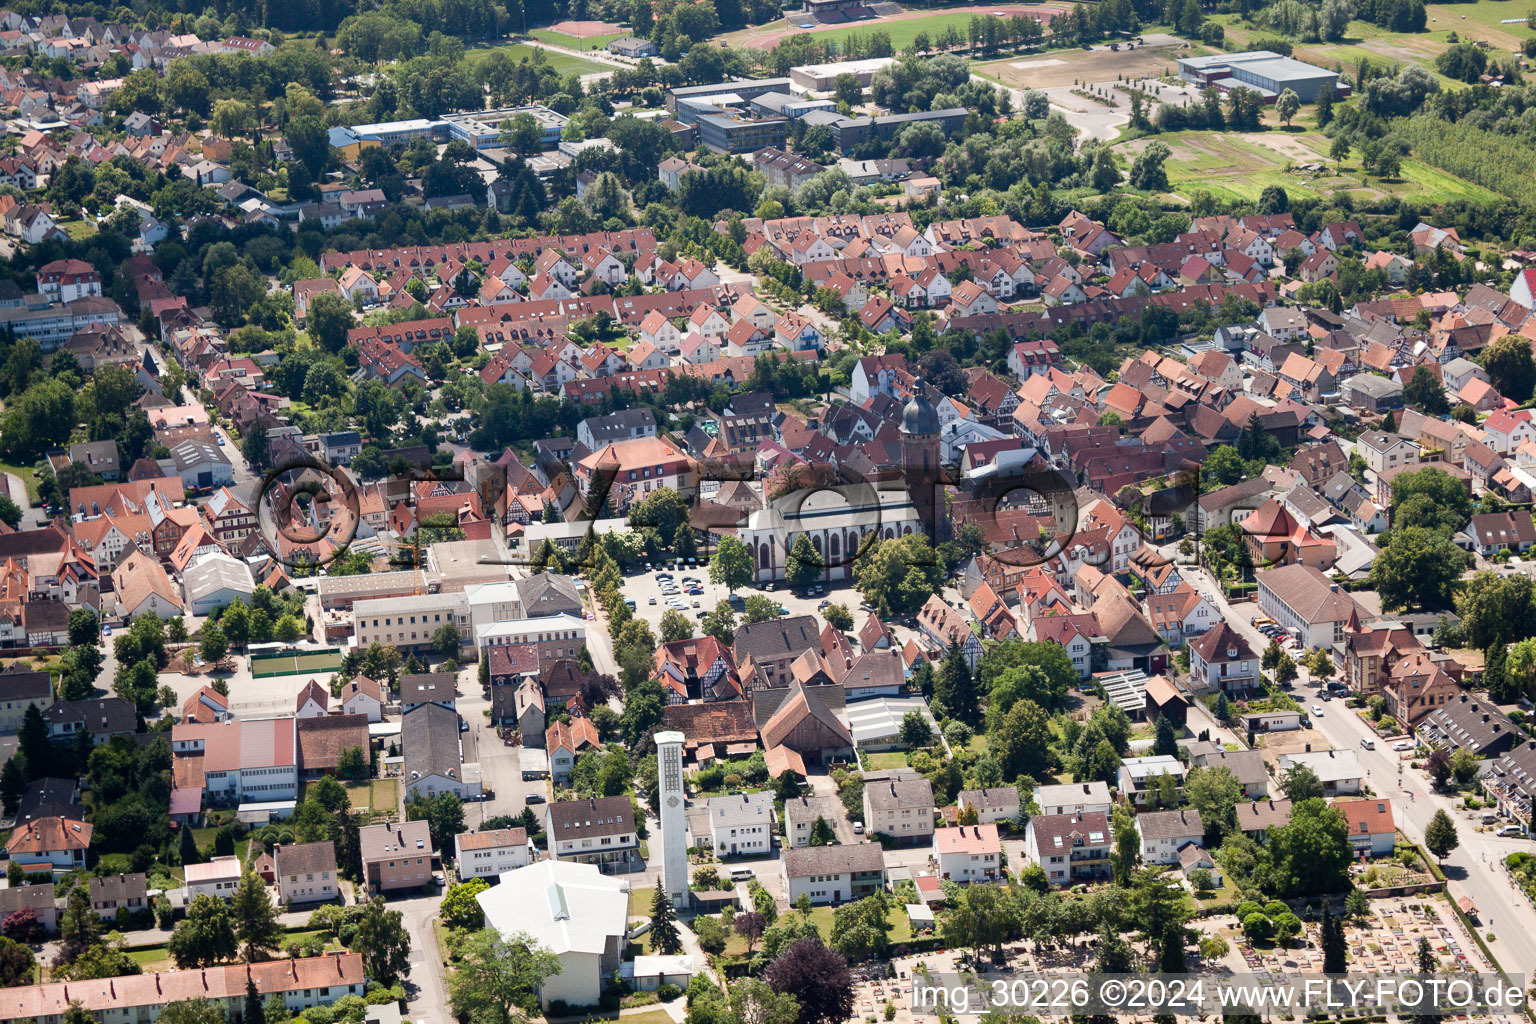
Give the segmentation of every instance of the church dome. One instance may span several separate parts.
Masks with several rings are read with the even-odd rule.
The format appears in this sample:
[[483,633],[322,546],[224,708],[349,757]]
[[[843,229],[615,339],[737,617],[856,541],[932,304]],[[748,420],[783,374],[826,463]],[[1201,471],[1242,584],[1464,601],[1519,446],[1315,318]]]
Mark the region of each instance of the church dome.
[[901,424],[901,432],[906,435],[936,435],[941,431],[938,415],[934,407],[924,394],[925,386],[922,377],[914,380],[913,397],[903,409]]

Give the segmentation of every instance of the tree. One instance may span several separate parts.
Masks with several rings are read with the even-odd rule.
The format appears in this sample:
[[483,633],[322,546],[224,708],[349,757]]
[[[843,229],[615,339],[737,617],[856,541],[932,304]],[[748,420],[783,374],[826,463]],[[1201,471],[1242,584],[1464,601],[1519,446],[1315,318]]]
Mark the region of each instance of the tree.
[[68,628],[70,646],[75,647],[90,645],[99,645],[101,637],[98,615],[90,607],[79,607],[70,612]]
[[752,954],[755,943],[760,939],[767,927],[767,920],[762,913],[753,910],[739,913],[733,918],[732,925],[734,931],[746,941],[748,957]]
[[229,642],[224,632],[216,622],[208,622],[201,631],[199,647],[202,658],[210,665],[218,665],[228,653],[229,647]]
[[1441,468],[1427,468],[1402,474],[1392,481],[1391,521],[1394,531],[1415,526],[1442,530],[1451,535],[1464,527],[1471,515],[1472,505],[1466,486]]
[[812,585],[821,579],[826,567],[826,563],[812,545],[808,534],[802,532],[796,536],[786,561],[786,580],[793,589],[802,590]]
[[194,898],[188,909],[186,918],[177,924],[168,945],[168,950],[178,967],[183,969],[208,966],[220,962],[234,959],[238,950],[238,940],[229,905],[223,899],[206,894],[200,894]]
[[915,613],[942,586],[945,568],[927,537],[915,533],[898,538],[871,541],[859,550],[854,566],[854,585],[881,616]]
[[965,652],[958,639],[952,639],[942,669],[935,686],[935,695],[952,718],[974,725],[980,718],[980,707],[974,679]]
[[845,604],[833,603],[823,610],[823,615],[829,625],[840,632],[846,632],[852,629],[854,624],[853,616]]
[[408,974],[411,942],[400,911],[388,909],[382,897],[375,897],[367,905],[358,921],[358,928],[352,944],[362,954],[365,970],[369,977],[387,986],[393,985]]
[[36,962],[31,950],[25,945],[10,938],[0,938],[0,987],[13,987],[33,984],[36,969]]
[[1439,378],[1426,366],[1421,365],[1416,367],[1408,383],[1404,386],[1403,397],[1405,404],[1418,409],[1427,415],[1436,416],[1446,415],[1450,408],[1443,384]]
[[1166,715],[1161,715],[1157,719],[1154,743],[1152,751],[1153,755],[1172,756],[1178,756],[1177,735],[1172,720]]
[[1116,844],[1111,854],[1111,865],[1115,882],[1120,885],[1128,885],[1135,871],[1140,858],[1140,838],[1132,816],[1125,807],[1116,807],[1113,817],[1113,832]]
[[853,982],[844,957],[814,938],[802,938],[790,944],[764,969],[763,980],[776,992],[794,996],[800,1003],[796,1024],[843,1024],[853,1013]]
[[157,1019],[162,1024],[223,1024],[227,1019],[223,1008],[204,998],[196,998],[174,1002],[166,1006]]
[[1281,92],[1276,101],[1276,112],[1284,123],[1288,127],[1300,108],[1299,96],[1291,88],[1286,88]]
[[266,1017],[265,1008],[259,991],[256,987],[253,979],[248,978],[247,985],[243,1024],[266,1024]]
[[663,615],[660,623],[661,637],[662,643],[673,643],[689,639],[694,635],[693,625],[684,614],[673,609],[668,609]]
[[651,929],[652,949],[662,955],[674,955],[682,952],[683,946],[677,927],[672,899],[663,886],[658,885],[655,889],[651,909]]
[[450,857],[454,838],[464,830],[463,804],[453,792],[446,792],[428,796],[416,796],[406,803],[407,820],[424,820],[428,822],[433,845],[446,857]]
[[1211,850],[1218,848],[1222,841],[1237,825],[1235,809],[1242,798],[1242,786],[1227,767],[1195,767],[1189,772],[1185,787],[1185,797],[1198,812],[1205,831],[1205,847]]
[[1130,187],[1141,190],[1160,192],[1167,191],[1169,185],[1164,163],[1171,154],[1170,149],[1161,142],[1153,141],[1135,158],[1130,169],[1129,180]]
[[1425,831],[1425,847],[1441,863],[1447,855],[1459,846],[1459,838],[1453,819],[1442,809],[1436,811]]
[[1484,352],[1484,367],[1493,386],[1505,397],[1522,404],[1530,400],[1536,387],[1536,362],[1533,358],[1531,341],[1519,334],[1508,334],[1493,342]]
[[99,918],[90,904],[87,886],[76,886],[70,893],[63,916],[60,921],[59,930],[62,942],[58,955],[58,963],[70,964],[96,941],[99,931]]
[[1294,803],[1291,820],[1287,825],[1271,829],[1268,845],[1276,891],[1285,898],[1341,892],[1348,888],[1348,868],[1352,858],[1348,823],[1340,809],[1328,807],[1319,797]]
[[1293,766],[1282,781],[1282,787],[1288,798],[1297,803],[1312,799],[1321,799],[1324,793],[1322,784],[1314,772],[1305,765],[1298,764]]
[[493,929],[485,929],[458,940],[454,947],[459,959],[458,969],[450,974],[448,983],[450,1003],[459,1018],[503,1024],[521,1024],[540,1012],[535,988],[542,980],[561,972],[560,959],[523,932],[505,936]]
[[732,593],[751,582],[754,574],[753,557],[744,543],[738,538],[727,535],[721,537],[710,563],[709,575],[712,582],[725,586]]
[[21,797],[29,780],[18,756],[13,755],[0,770],[0,800],[3,804],[5,815],[15,815]]
[[1466,558],[1442,530],[1415,526],[1392,530],[1389,543],[1382,548],[1371,569],[1370,579],[1381,598],[1383,608],[1388,610],[1425,608],[1444,609],[1452,606],[1454,591]]
[[1452,774],[1451,761],[1449,754],[1443,749],[1438,748],[1431,752],[1426,761],[1425,770],[1430,777],[1436,789],[1444,789]]
[[1347,969],[1347,949],[1342,920],[1333,914],[1330,906],[1325,903],[1321,920],[1321,945],[1324,960],[1323,969],[1324,974],[1343,974]]
[[811,846],[833,845],[836,841],[835,831],[830,823],[823,817],[818,815],[813,827],[809,842]]
[[483,910],[475,897],[490,887],[482,878],[472,878],[465,882],[457,882],[450,886],[440,906],[440,916],[446,927],[474,931],[484,927]]
[[[1000,768],[1004,779],[1011,782],[1025,776],[1040,778],[1049,773],[1054,764],[1049,717],[1037,703],[1028,699],[1020,699],[1003,715],[997,719],[989,732],[989,752]],[[1119,760],[1112,747],[1109,753],[1117,769]]]
[[1336,168],[1341,168],[1343,162],[1349,158],[1351,151],[1351,146],[1345,134],[1341,133],[1333,139],[1329,156],[1335,160]]
[[902,743],[909,748],[925,747],[931,744],[933,739],[932,729],[924,715],[917,711],[909,711],[903,717],[900,727],[900,738]]
[[846,957],[856,961],[882,957],[887,949],[891,927],[888,917],[889,904],[885,895],[881,892],[836,908],[830,939],[832,947]]
[[254,871],[246,870],[230,902],[230,910],[242,948],[242,954],[247,963],[266,959],[266,954],[279,948],[284,931],[278,920],[277,911],[264,883]]

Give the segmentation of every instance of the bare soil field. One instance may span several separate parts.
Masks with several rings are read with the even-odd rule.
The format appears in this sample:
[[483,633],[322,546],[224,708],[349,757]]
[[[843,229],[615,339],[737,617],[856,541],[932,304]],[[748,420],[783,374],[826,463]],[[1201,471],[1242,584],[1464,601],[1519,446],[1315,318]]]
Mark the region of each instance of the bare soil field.
[[622,25],[600,21],[583,20],[585,21],[562,21],[548,27],[553,31],[579,38],[603,35],[622,34],[625,30]]
[[1156,78],[1175,69],[1174,61],[1179,52],[1176,46],[1146,45],[1134,49],[1057,52],[1045,57],[1004,60],[987,64],[981,70],[1012,87],[1042,89],[1087,82],[1095,84],[1146,78]]

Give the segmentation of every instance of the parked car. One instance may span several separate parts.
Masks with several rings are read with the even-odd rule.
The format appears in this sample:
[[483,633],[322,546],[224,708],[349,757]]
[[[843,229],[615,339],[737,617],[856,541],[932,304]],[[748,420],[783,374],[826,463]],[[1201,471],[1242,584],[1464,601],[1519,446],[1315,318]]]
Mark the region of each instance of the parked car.
[[1374,739],[1367,737],[1363,737],[1360,742],[1361,748],[1368,750],[1375,750],[1375,744]]
[[1521,825],[1515,824],[1511,824],[1499,829],[1496,835],[1499,837],[1519,837],[1524,835],[1525,831]]
[[545,797],[539,793],[530,793],[525,798],[525,804],[541,804],[546,802]]
[[648,604],[654,607],[657,603],[657,600],[654,596],[648,599]]
[[1392,746],[1392,751],[1405,752],[1415,749],[1415,745],[1412,741],[1406,740],[1396,741]]

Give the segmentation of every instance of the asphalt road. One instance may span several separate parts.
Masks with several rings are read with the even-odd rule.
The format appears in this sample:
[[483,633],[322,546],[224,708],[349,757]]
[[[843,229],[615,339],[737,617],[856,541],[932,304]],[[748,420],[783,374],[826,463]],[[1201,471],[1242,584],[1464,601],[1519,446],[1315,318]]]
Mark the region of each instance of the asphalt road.
[[[1408,766],[1409,759],[1390,749],[1390,743],[1377,742],[1373,751],[1361,747],[1361,739],[1377,735],[1343,702],[1332,702],[1327,713],[1312,722],[1312,728],[1323,734],[1335,749],[1352,749],[1367,774],[1366,784],[1377,794],[1391,798],[1397,829],[1422,846],[1426,827],[1437,810],[1445,809],[1456,823],[1460,844],[1442,863],[1452,899],[1469,896],[1479,910],[1480,934],[1497,936],[1490,947],[1503,970],[1524,974],[1536,967],[1536,909],[1509,879],[1500,861],[1511,852],[1534,850],[1529,839],[1500,839],[1491,832],[1476,832],[1472,814],[1456,808],[1454,800],[1434,794],[1426,774]],[[1258,653],[1269,643],[1251,624],[1250,616],[1234,611],[1206,572],[1181,566],[1185,579],[1215,603],[1226,622],[1244,636]],[[1296,698],[1306,705],[1312,689],[1303,669]]]

